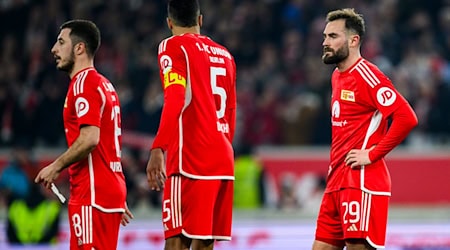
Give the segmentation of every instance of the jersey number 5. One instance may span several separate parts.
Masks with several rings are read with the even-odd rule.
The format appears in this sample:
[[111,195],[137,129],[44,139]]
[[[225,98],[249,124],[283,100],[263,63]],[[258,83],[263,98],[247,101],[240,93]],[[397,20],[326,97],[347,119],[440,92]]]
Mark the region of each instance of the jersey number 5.
[[226,104],[227,95],[225,89],[221,87],[217,86],[217,77],[220,76],[226,76],[226,72],[225,68],[217,67],[211,67],[210,70],[210,81],[212,89],[213,94],[218,95],[219,95],[220,99],[220,104],[219,109],[220,110],[216,111],[216,114],[219,119],[224,117],[225,116]]

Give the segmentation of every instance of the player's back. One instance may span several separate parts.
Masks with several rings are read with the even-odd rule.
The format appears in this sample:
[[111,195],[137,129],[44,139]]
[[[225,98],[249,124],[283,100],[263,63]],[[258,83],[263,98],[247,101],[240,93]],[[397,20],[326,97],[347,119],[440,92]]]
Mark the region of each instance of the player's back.
[[234,115],[236,102],[235,91],[235,67],[234,60],[229,51],[206,36],[192,34],[186,34],[167,39],[167,47],[181,50],[179,56],[185,57],[173,62],[175,68],[178,61],[185,61],[186,86],[185,103],[181,116],[177,149],[173,147],[172,151],[179,156],[168,160],[168,164],[178,165],[180,173],[193,178],[210,178],[233,179],[233,150],[231,144],[234,127]]

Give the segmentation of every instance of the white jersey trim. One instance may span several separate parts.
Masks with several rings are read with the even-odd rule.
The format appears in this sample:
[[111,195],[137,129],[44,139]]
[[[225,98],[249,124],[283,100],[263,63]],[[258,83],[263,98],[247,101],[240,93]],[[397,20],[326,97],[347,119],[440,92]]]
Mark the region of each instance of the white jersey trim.
[[366,64],[364,59],[363,59],[355,65],[350,71],[350,72],[354,72],[352,71],[357,70],[360,75],[370,87],[374,88],[376,86],[381,82],[378,78],[373,72]]
[[102,104],[100,110],[100,116],[104,115],[103,114],[104,109],[106,104],[106,96],[101,88],[102,87],[98,87],[97,89],[100,95],[102,100]]
[[189,57],[187,52],[183,45],[181,49],[185,55],[187,67],[186,92],[185,103],[178,121],[179,125],[179,132],[180,136],[179,137],[179,172],[183,175],[190,178],[194,179],[213,180],[219,179],[234,180],[234,176],[226,176],[228,175],[220,176],[205,176],[192,174],[187,172],[183,170],[182,161],[183,157],[182,153],[183,143],[183,126],[182,122],[183,114],[184,110],[188,107],[192,100],[192,94],[191,83],[190,70]]
[[365,231],[367,232],[368,230],[370,219],[371,206],[372,194],[364,192],[362,192],[361,205],[361,215],[360,231]]
[[174,176],[172,177],[171,178],[171,199],[170,201],[172,217],[171,219],[173,228],[181,227],[182,225],[182,221],[181,200],[181,178],[178,176]]
[[385,246],[383,245],[378,245],[371,241],[368,235],[366,238],[366,240],[370,245],[376,249],[385,249]]
[[96,196],[95,195],[95,187],[94,170],[92,158],[92,154],[90,153],[88,156],[89,175],[90,181],[90,182],[91,202],[92,206],[101,211],[107,213],[123,212],[126,210],[123,208],[104,208],[104,207],[97,204],[95,200]]
[[92,218],[92,206],[81,206],[81,226],[82,232],[81,239],[83,244],[91,244],[93,241],[93,236],[92,238],[93,233]]
[[83,93],[84,89],[84,86],[85,80],[89,72],[89,71],[94,70],[91,68],[89,68],[79,73],[74,84],[73,85],[73,95],[76,96],[79,94]]
[[[374,113],[371,120],[362,146],[361,150],[367,149],[367,144],[370,137],[379,127],[381,123],[382,117],[382,113],[377,110]],[[369,189],[365,187],[365,166],[361,166],[360,175],[360,180],[361,190],[374,195],[391,196],[391,192],[376,191],[372,190]]]
[[182,230],[182,234],[187,237],[193,239],[210,239],[221,240],[225,240],[230,241],[232,238],[229,236],[210,235],[195,235],[187,233],[183,228]]

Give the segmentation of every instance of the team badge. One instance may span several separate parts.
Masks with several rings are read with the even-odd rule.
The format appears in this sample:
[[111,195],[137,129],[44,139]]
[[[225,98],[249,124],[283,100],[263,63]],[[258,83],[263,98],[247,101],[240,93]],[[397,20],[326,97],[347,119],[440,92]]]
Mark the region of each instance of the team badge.
[[391,89],[387,87],[381,87],[377,92],[377,101],[383,106],[389,106],[393,104],[395,102],[396,98],[396,93]]
[[341,90],[341,100],[349,101],[354,102],[355,102],[355,95],[353,91],[347,90]]

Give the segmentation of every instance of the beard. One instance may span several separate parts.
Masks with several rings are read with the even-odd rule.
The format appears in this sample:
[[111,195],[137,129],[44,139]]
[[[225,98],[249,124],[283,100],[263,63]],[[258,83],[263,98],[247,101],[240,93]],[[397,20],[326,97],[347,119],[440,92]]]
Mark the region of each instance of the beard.
[[[347,46],[343,46],[336,51],[335,51],[329,48],[325,49],[324,47],[323,57],[322,55],[322,61],[326,64],[337,64],[345,60],[349,55],[349,49]],[[325,53],[331,53],[331,55],[326,56],[328,55]]]
[[70,56],[67,61],[63,64],[59,65],[57,65],[57,69],[65,72],[69,73],[73,70],[74,64],[74,55],[73,50]]

